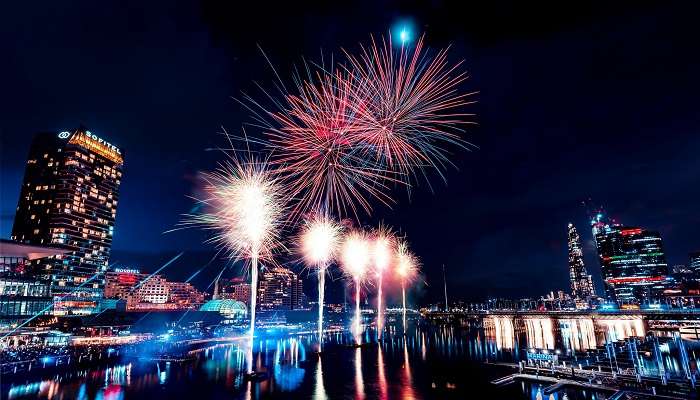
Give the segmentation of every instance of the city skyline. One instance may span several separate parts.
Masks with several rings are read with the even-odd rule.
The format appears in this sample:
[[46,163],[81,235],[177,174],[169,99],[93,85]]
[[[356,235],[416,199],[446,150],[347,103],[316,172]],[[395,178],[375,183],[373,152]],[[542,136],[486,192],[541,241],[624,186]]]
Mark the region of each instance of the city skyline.
[[637,1],[562,3],[437,1],[243,2],[216,0],[9,3],[0,14],[2,96],[0,126],[0,399],[117,399],[463,399],[697,399],[700,374],[700,222],[696,199],[700,196],[700,114],[695,103],[700,86],[696,25],[698,4]]
[[[493,17],[495,10],[486,5],[474,8],[475,21],[460,28],[435,22],[450,15],[449,7],[437,15],[419,13],[409,4],[405,9],[380,12],[360,27],[353,23],[353,13],[323,23],[328,36],[298,33],[280,17],[279,30],[249,27],[275,66],[287,73],[300,54],[312,58],[323,49],[350,46],[367,38],[368,32],[383,33],[394,24],[397,14],[417,15],[415,24],[425,31],[429,46],[449,44],[467,61],[468,89],[481,90],[476,107],[480,127],[470,130],[469,137],[480,149],[455,159],[460,171],[447,170],[449,184],[413,190],[411,201],[402,195],[393,210],[380,206],[376,217],[362,222],[401,226],[431,269],[425,272],[428,284],[440,284],[442,263],[454,274],[450,289],[483,298],[511,292],[526,295],[569,286],[563,269],[567,259],[566,238],[559,233],[568,221],[581,228],[588,222],[578,202],[589,197],[606,204],[611,216],[659,231],[664,239],[669,265],[686,264],[688,254],[700,247],[692,233],[698,217],[694,214],[692,178],[700,167],[693,153],[698,141],[692,133],[696,116],[687,101],[660,107],[656,99],[671,95],[688,99],[699,82],[691,72],[699,62],[695,54],[672,57],[662,41],[647,40],[644,49],[632,44],[620,52],[612,50],[614,43],[665,37],[645,21],[661,24],[679,48],[689,44],[688,24],[670,22],[671,18],[688,18],[676,11],[645,4],[621,23],[609,19],[607,11],[585,10],[576,17],[567,14],[556,23],[544,19],[534,10],[518,10],[543,31]],[[179,215],[192,207],[187,200],[196,172],[213,166],[217,157],[204,149],[225,146],[225,139],[217,134],[222,127],[235,132],[245,120],[240,109],[229,97],[251,89],[247,81],[271,82],[275,75],[261,67],[265,60],[254,44],[242,44],[238,29],[223,25],[215,16],[227,10],[215,4],[199,9],[181,5],[159,9],[149,6],[140,11],[145,20],[154,21],[158,29],[137,28],[124,34],[130,15],[121,13],[84,19],[85,10],[38,10],[36,30],[51,30],[59,21],[88,20],[89,28],[69,22],[48,39],[55,48],[63,49],[89,72],[78,74],[59,62],[44,76],[34,74],[51,93],[62,93],[60,105],[31,85],[9,85],[11,102],[2,108],[11,112],[2,131],[2,238],[8,236],[31,134],[38,130],[69,130],[82,122],[129,152],[113,248],[116,261],[153,269],[181,250],[204,253],[191,263],[202,266],[210,259],[198,233],[161,234],[176,225]],[[110,59],[127,60],[127,72],[139,78],[95,85],[118,95],[98,100],[99,94],[80,95],[66,87],[83,81],[95,83],[101,75],[122,76],[110,64],[98,66],[84,55],[94,51]],[[8,64],[9,73],[22,77],[21,65],[39,65],[34,57],[51,58],[50,50],[26,35],[22,47],[37,50],[29,55],[10,42],[7,51],[18,55],[17,64]],[[592,237],[586,229],[582,233],[585,263],[602,289]],[[139,42],[181,50],[167,59],[182,69],[167,69],[159,55],[131,45]],[[600,46],[591,46],[581,27],[594,25],[601,35]],[[167,21],[182,23],[191,28],[173,37]],[[201,52],[208,69],[216,65],[216,76],[205,72],[192,52]],[[173,99],[200,99],[190,112]],[[28,124],[29,97],[40,105]],[[506,242],[511,250],[497,259],[490,256]],[[460,212],[430,214],[434,204]],[[436,253],[433,232],[446,232]],[[644,77],[644,98],[628,95],[639,91],[639,77]],[[100,39],[80,31],[87,28],[101,33]],[[512,64],[502,62],[499,51],[508,53]],[[203,141],[200,147],[191,145],[193,136]],[[172,96],[156,94],[164,86]],[[525,259],[537,268],[521,268]],[[331,25],[343,26],[343,32],[330,30]],[[158,195],[164,199],[157,205],[151,201]],[[142,70],[150,61],[158,67]]]
[[[84,147],[89,145],[100,154],[99,151],[110,151],[100,156],[103,157],[116,157],[114,160],[119,168],[112,172],[108,169],[107,173],[117,173],[117,187],[120,183],[121,171],[123,161],[120,149],[103,139],[95,135],[83,127],[73,131],[65,131],[49,133],[38,133],[34,135],[34,147],[30,150],[28,164],[30,169],[25,172],[25,183],[23,186],[27,187],[32,186],[31,191],[34,191],[34,186],[37,182],[43,184],[53,187],[56,183],[45,177],[43,170],[49,171],[55,169],[59,169],[59,161],[53,158],[59,155],[62,157],[60,150],[63,141],[71,145],[75,142],[78,148]],[[574,225],[569,222],[568,227],[569,231],[567,240],[569,277],[570,293],[574,299],[590,299],[591,293],[595,296],[595,284],[591,279],[592,274],[588,274],[583,258],[583,254],[580,237]],[[42,191],[38,191],[33,197],[29,194],[25,194],[18,202],[18,211],[23,212],[17,214],[15,220],[21,223],[14,228],[12,238],[18,241],[33,244],[54,244],[61,246],[62,241],[67,239],[60,239],[58,235],[54,233],[49,235],[56,228],[44,229],[45,232],[38,234],[35,228],[33,233],[31,228],[25,226],[24,219],[31,222],[35,221],[29,215],[29,210],[33,207],[29,204],[36,206],[37,201],[30,201]],[[595,218],[590,222],[593,229],[592,235],[594,246],[599,247],[595,242],[600,232],[604,229],[608,232],[617,232],[620,228],[624,237],[630,233],[649,235],[646,230],[635,227],[625,227],[614,218],[610,218],[602,209],[598,211],[597,220]],[[227,276],[239,277],[240,275],[235,272],[231,272],[236,262],[232,262],[221,257],[213,257],[208,264],[197,270],[189,277],[188,281],[204,270],[212,262],[217,261],[227,266],[219,271],[216,267],[209,271],[210,276],[213,272],[216,277],[207,284],[207,281],[200,282],[200,286],[205,285],[207,290],[224,275],[225,270],[229,270]],[[609,299],[614,299],[619,297],[609,289],[608,279],[613,277],[609,271],[610,266],[600,264],[600,261],[592,267],[598,271],[597,281],[602,282],[605,290],[605,296]],[[294,261],[294,257],[289,254],[282,254],[277,257],[283,260],[287,260],[285,264],[297,270],[302,270],[305,268],[298,261]],[[692,256],[698,252],[688,252],[688,263],[674,266],[684,265],[693,270],[694,257]],[[662,277],[670,276],[672,268],[664,260]],[[338,301],[338,287],[345,284],[337,282],[334,286],[335,291],[331,293],[333,299]],[[152,265],[136,265],[136,267],[148,270],[158,267]],[[461,301],[466,300],[483,300],[486,298],[468,298],[457,296],[457,300]],[[600,254],[601,248],[595,250],[598,259],[607,258]],[[34,167],[38,160],[49,164],[39,167]],[[509,297],[509,294],[497,293],[493,297]],[[98,269],[107,274],[108,270],[106,264]],[[66,159],[70,161],[64,164],[72,166],[71,155],[69,153]],[[659,242],[663,239],[655,232],[648,233],[655,236]],[[108,227],[110,234],[114,228],[113,220]],[[41,161],[41,153],[46,151],[51,157],[44,156]],[[270,274],[275,268],[270,269],[266,269],[264,274]],[[58,282],[53,279],[48,279],[53,286]],[[424,295],[414,300],[424,302]],[[52,199],[47,200],[47,204],[51,204],[54,196],[48,196]],[[170,271],[166,270],[161,273],[167,277]],[[314,280],[309,274],[304,281]],[[134,262],[128,262],[120,265],[135,265]],[[102,196],[99,192],[95,192],[95,198]],[[552,286],[550,289],[555,290],[560,290],[561,288]],[[112,198],[112,195],[105,192],[105,196],[109,195],[109,202]],[[627,295],[626,299],[633,299],[635,296]],[[114,196],[115,204],[118,196],[115,191]],[[662,257],[665,257],[660,243],[659,248],[662,252]],[[310,288],[313,287],[307,282],[305,287]],[[120,269],[119,265],[109,270]],[[94,154],[89,157],[83,157],[88,161]],[[529,297],[538,293],[528,293]],[[82,279],[89,279],[91,275],[84,277]],[[98,171],[98,175],[102,177],[102,173]],[[91,285],[96,288],[98,283]],[[82,143],[87,140],[92,143]],[[100,146],[104,143],[104,150]],[[56,149],[59,149],[59,153],[55,153]],[[112,211],[112,218],[114,215],[114,208]],[[628,280],[632,278],[625,278],[621,280]],[[104,283],[102,283],[99,287],[104,287]],[[588,286],[580,290],[579,287]],[[510,293],[510,297],[517,298]],[[97,309],[98,303],[93,306]],[[583,202],[584,207],[588,202]],[[60,290],[55,294],[60,295]],[[37,188],[43,188],[40,184]],[[99,281],[104,282],[103,277]],[[77,158],[80,159],[80,153]],[[99,169],[103,167],[98,165]],[[82,300],[77,297],[76,300]],[[27,236],[33,234],[35,236]],[[159,275],[155,275],[160,279]],[[394,297],[393,301],[397,301]],[[71,312],[75,312],[74,308]],[[35,181],[38,179],[42,181]]]

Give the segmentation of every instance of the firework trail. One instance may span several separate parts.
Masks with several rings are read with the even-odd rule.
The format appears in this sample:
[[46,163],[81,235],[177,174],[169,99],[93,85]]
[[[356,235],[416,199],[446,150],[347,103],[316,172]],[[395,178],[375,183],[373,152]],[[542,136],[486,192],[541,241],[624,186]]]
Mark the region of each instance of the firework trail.
[[397,245],[396,256],[396,271],[401,281],[402,297],[402,315],[404,335],[407,333],[406,311],[406,302],[405,287],[406,283],[411,281],[416,275],[419,267],[419,260],[408,248],[408,246],[405,240],[401,240]]
[[420,38],[414,47],[401,46],[397,49],[393,48],[391,37],[377,41],[373,37],[369,45],[361,46],[358,56],[345,52],[348,62],[344,69],[350,77],[351,86],[349,102],[356,124],[362,128],[361,141],[366,155],[376,157],[376,162],[406,181],[409,188],[409,179],[425,168],[435,169],[445,179],[442,171],[449,162],[447,147],[455,146],[469,149],[474,146],[462,139],[464,126],[472,123],[473,114],[462,112],[463,108],[474,102],[469,98],[475,93],[466,93],[459,90],[459,86],[467,79],[467,74],[461,70],[461,62],[451,65],[447,57],[447,49],[440,50],[433,57],[424,50],[424,38]]
[[208,240],[227,252],[229,258],[246,260],[249,264],[251,275],[250,328],[250,347],[248,357],[248,373],[252,372],[252,357],[257,298],[258,264],[260,260],[274,263],[273,254],[283,247],[279,237],[284,211],[281,186],[265,163],[252,159],[245,162],[232,158],[229,162],[223,163],[213,172],[203,174],[204,188],[204,197],[196,200],[202,205],[202,213],[186,215],[180,227],[198,227],[213,232]]
[[318,302],[319,306],[318,325],[319,352],[322,348],[323,338],[323,317],[324,305],[325,277],[328,267],[336,257],[340,243],[343,229],[336,221],[327,215],[322,213],[316,213],[305,221],[302,231],[299,238],[299,249],[307,267],[315,268],[318,275]]
[[370,243],[365,233],[359,230],[356,230],[349,233],[346,237],[341,249],[341,256],[342,266],[346,274],[352,277],[355,288],[355,312],[351,330],[353,334],[356,345],[360,344],[362,331],[360,305],[360,292],[361,286],[367,274],[371,255]]
[[395,239],[391,230],[381,225],[373,234],[372,251],[372,259],[374,264],[374,268],[377,275],[377,338],[381,339],[384,327],[383,292],[383,275],[391,264],[395,245]]

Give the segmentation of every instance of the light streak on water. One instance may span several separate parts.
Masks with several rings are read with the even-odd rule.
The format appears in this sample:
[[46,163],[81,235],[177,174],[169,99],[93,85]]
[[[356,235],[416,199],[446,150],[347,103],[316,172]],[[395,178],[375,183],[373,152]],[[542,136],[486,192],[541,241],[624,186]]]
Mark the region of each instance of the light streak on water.
[[318,362],[316,366],[315,377],[315,384],[314,389],[313,400],[327,400],[328,398],[325,389],[323,379],[322,360],[319,354]]
[[365,400],[365,391],[363,378],[362,367],[362,361],[361,348],[357,347],[355,350],[354,362],[355,378],[355,398],[358,400]]

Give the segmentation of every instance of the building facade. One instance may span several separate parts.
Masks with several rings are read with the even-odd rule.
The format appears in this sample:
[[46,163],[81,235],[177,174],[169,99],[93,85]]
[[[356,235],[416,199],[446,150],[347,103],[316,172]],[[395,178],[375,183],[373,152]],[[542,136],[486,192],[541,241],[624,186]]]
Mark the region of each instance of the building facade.
[[303,304],[303,289],[302,282],[297,275],[288,269],[280,267],[275,267],[264,270],[261,274],[258,290],[258,304],[260,309],[275,310],[292,310],[301,309]]
[[668,266],[664,253],[662,239],[659,233],[641,228],[606,223],[602,217],[592,219],[593,233],[598,254],[608,299],[624,303],[641,303],[654,301],[662,296],[670,281]]
[[234,278],[229,280],[222,285],[220,296],[221,299],[229,299],[238,301],[243,303],[247,305],[250,301],[251,291],[251,285],[242,278]]
[[50,281],[54,304],[53,313],[57,315],[76,314],[89,314],[96,311],[99,300],[103,296],[104,274],[108,265],[122,173],[123,159],[121,150],[88,130],[81,128],[71,132],[37,134],[31,144],[12,231],[12,239],[18,242],[35,245],[48,245],[70,250],[65,254],[39,260],[31,264],[31,273],[38,278]]
[[568,224],[568,260],[570,281],[571,295],[575,300],[586,300],[595,295],[595,291],[591,275],[588,274],[584,264],[582,248],[580,237],[574,225],[571,223]]
[[689,255],[689,260],[688,267],[687,267],[691,272],[693,276],[694,279],[700,281],[700,252],[694,252],[690,254]]
[[52,299],[50,295],[49,281],[38,278],[27,273],[26,267],[34,261],[51,256],[59,255],[66,252],[64,250],[42,246],[26,245],[7,240],[0,239],[0,332],[17,326],[31,317],[49,315],[52,307]]
[[152,275],[141,273],[136,269],[117,269],[106,272],[105,298],[124,300],[126,304],[126,311],[169,311],[195,309],[204,303],[205,295],[189,283],[183,282],[173,282],[160,275]]

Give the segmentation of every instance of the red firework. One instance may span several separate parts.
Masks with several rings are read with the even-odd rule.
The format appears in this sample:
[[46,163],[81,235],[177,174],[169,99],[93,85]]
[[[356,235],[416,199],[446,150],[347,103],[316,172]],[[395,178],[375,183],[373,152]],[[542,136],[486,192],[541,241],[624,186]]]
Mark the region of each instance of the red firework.
[[292,214],[298,216],[310,210],[327,209],[342,216],[350,214],[357,215],[358,207],[367,212],[371,210],[370,198],[375,198],[386,204],[392,202],[386,182],[391,174],[381,165],[372,162],[361,154],[361,141],[364,128],[352,111],[350,84],[346,74],[339,70],[334,73],[319,71],[315,82],[305,81],[298,86],[298,95],[287,95],[284,111],[270,113],[275,123],[268,132],[269,140],[273,148],[272,162],[278,165],[278,170],[288,184],[290,196],[298,200]]
[[270,111],[251,100],[267,117],[254,113],[266,132],[272,152],[271,162],[275,164],[295,204],[291,212],[293,221],[308,211],[326,210],[342,217],[351,215],[357,217],[360,210],[370,213],[372,198],[388,206],[394,202],[390,190],[397,184],[410,186],[411,179],[426,168],[435,168],[440,174],[449,161],[447,151],[449,145],[468,146],[461,136],[463,126],[472,114],[460,113],[460,108],[470,103],[467,98],[473,93],[462,93],[458,87],[466,78],[466,74],[459,71],[461,63],[451,65],[447,59],[447,50],[438,51],[434,57],[423,51],[423,38],[419,40],[414,48],[393,49],[390,38],[377,43],[374,39],[355,56],[346,52],[347,61],[330,71],[318,66],[305,80],[297,78],[296,93],[290,94],[284,89],[284,101],[274,101],[277,111]]
[[351,102],[356,123],[362,127],[362,141],[366,144],[365,152],[376,157],[377,162],[404,179],[415,176],[416,169],[434,168],[442,175],[442,170],[449,161],[446,147],[453,145],[464,147],[471,146],[462,138],[463,126],[471,123],[472,114],[459,111],[472,102],[468,98],[475,93],[462,93],[458,87],[467,77],[466,73],[460,71],[461,62],[451,65],[447,57],[447,49],[441,50],[431,57],[424,50],[424,41],[422,36],[413,48],[402,46],[398,49],[393,48],[391,37],[377,42],[373,37],[369,46],[361,46],[359,57],[345,52],[349,63],[345,68],[351,78],[352,88]]

